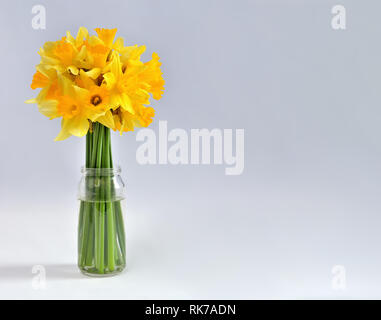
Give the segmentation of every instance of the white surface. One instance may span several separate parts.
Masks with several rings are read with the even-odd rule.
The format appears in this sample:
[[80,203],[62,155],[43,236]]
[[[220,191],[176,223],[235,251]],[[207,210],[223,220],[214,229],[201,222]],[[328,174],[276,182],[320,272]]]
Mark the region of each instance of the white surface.
[[[192,209],[185,207],[191,200],[185,195],[176,202],[153,207],[152,203],[158,200],[154,195],[149,203],[139,198],[132,202],[126,223],[127,231],[128,267],[126,272],[116,277],[99,279],[89,278],[80,274],[76,267],[76,239],[77,209],[69,206],[69,202],[54,206],[25,208],[24,213],[8,211],[0,226],[0,250],[2,258],[0,269],[0,298],[35,299],[192,299],[335,298],[374,298],[379,296],[378,289],[380,281],[377,268],[370,267],[378,260],[378,254],[374,255],[367,248],[367,243],[374,241],[379,233],[377,227],[363,221],[347,221],[340,217],[331,216],[324,222],[318,221],[313,213],[303,218],[297,215],[282,216],[272,213],[252,215],[253,209],[235,211],[236,195],[220,203],[215,196],[203,197],[199,196]],[[347,267],[347,289],[343,292],[331,290],[331,267],[342,262]],[[43,265],[46,269],[46,288],[37,290],[32,285],[33,276],[31,268],[35,265]],[[354,230],[368,229],[368,236],[357,240],[357,247],[346,246],[356,235]],[[341,225],[339,238],[335,226]],[[179,213],[179,203],[185,204]],[[68,205],[67,210],[62,209],[62,205]],[[296,228],[289,234],[290,228]]]

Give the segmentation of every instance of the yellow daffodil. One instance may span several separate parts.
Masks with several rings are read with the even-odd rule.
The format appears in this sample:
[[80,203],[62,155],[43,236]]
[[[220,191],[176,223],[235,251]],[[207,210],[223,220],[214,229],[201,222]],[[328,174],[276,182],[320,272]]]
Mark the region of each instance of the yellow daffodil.
[[[113,126],[113,119],[110,111],[108,105],[109,94],[106,88],[93,85],[89,90],[75,85],[68,79],[63,77],[60,83],[62,87],[62,95],[58,97],[57,112],[62,118],[62,130],[56,140],[62,140],[71,135],[82,137],[89,131],[89,120],[93,122],[97,121],[107,126]],[[110,112],[106,115],[107,111]]]
[[120,37],[115,40],[116,29],[96,29],[97,35],[90,36],[86,28],[80,27],[75,38],[68,32],[61,40],[53,42],[46,42],[39,52],[41,59],[32,81],[31,89],[42,89],[35,99],[29,99],[26,103],[37,103],[40,112],[51,119],[62,117],[61,131],[55,140],[62,140],[72,135],[80,137],[86,135],[90,127],[89,123],[98,122],[109,128],[123,132],[132,130],[136,127],[145,127],[151,124],[155,109],[145,106],[150,104],[149,99],[151,94],[154,99],[160,99],[164,89],[164,82],[160,68],[159,57],[155,52],[152,56],[152,60],[144,63],[140,59],[142,54],[145,50],[145,46],[124,46],[124,40]]
[[72,135],[80,137],[84,136],[88,132],[89,126],[89,118],[90,114],[88,108],[86,108],[86,100],[84,99],[87,95],[87,90],[78,87],[72,84],[70,80],[62,77],[60,84],[62,87],[62,95],[57,98],[57,112],[62,118],[61,126],[62,128],[60,134],[56,138],[56,140],[63,140]]
[[57,98],[60,94],[60,90],[58,86],[58,82],[57,71],[50,69],[46,69],[40,66],[34,75],[32,81],[31,88],[34,89],[41,88],[41,90],[35,99],[31,99],[26,101],[28,103],[37,103],[40,112],[44,115],[51,119],[59,117],[59,115],[57,112]]
[[102,85],[105,85],[108,90],[110,91],[111,95],[110,100],[110,104],[112,109],[116,109],[120,107],[133,114],[134,114],[134,110],[133,110],[131,101],[126,91],[126,89],[123,85],[123,77],[122,66],[120,60],[120,58],[118,54],[114,52],[112,56],[112,61],[110,65],[110,71],[103,75],[103,80]]

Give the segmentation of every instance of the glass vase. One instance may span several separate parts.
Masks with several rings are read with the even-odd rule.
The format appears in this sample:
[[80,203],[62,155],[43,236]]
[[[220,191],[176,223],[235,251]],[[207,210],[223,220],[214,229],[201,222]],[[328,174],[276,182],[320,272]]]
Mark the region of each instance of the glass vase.
[[95,169],[83,168],[79,192],[80,208],[78,234],[78,266],[83,273],[90,276],[110,276],[121,272],[125,267],[125,234],[122,208],[124,200],[124,184],[120,175],[120,169]]
[[125,197],[125,186],[121,177],[121,171],[120,167],[112,168],[110,134],[109,129],[101,125],[97,125],[88,135],[87,139],[86,166],[82,168],[82,177],[79,186],[79,192],[78,196],[80,203],[78,233],[78,266],[82,273],[89,276],[102,277],[116,275],[124,270],[126,263],[125,236],[123,212]]

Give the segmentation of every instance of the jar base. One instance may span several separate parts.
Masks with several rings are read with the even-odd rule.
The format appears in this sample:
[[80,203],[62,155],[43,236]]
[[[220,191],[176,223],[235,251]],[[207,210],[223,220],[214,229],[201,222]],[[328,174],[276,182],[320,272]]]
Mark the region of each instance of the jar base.
[[88,270],[82,269],[80,268],[81,273],[86,276],[94,278],[102,278],[111,277],[119,275],[125,271],[125,268],[119,268],[111,272],[100,273],[95,270]]

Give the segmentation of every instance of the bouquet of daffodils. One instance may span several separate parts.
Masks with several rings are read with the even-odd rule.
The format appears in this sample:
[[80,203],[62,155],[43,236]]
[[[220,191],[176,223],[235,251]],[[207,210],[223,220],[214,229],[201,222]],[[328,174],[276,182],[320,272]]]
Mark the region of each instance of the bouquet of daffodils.
[[98,177],[98,188],[92,189],[92,178],[87,181],[88,189],[94,191],[92,201],[82,201],[80,210],[79,241],[79,265],[82,271],[94,274],[113,273],[117,267],[124,264],[124,230],[120,230],[122,217],[119,202],[111,201],[115,190],[112,178],[100,179],[104,175],[102,169],[113,169],[110,135],[110,129],[121,132],[130,131],[137,127],[147,127],[152,121],[155,109],[148,107],[150,95],[157,100],[161,98],[164,90],[164,84],[158,55],[154,52],[150,61],[142,62],[140,58],[145,50],[145,46],[125,46],[123,38],[119,37],[115,39],[117,29],[95,29],[97,35],[89,35],[88,30],[81,26],[75,38],[68,32],[60,41],[46,42],[39,52],[41,60],[37,67],[31,85],[32,89],[42,88],[36,98],[25,102],[36,103],[41,113],[50,119],[61,118],[61,130],[56,138],[56,141],[65,139],[73,135],[79,137],[86,136],[86,168],[95,169],[93,180]]

